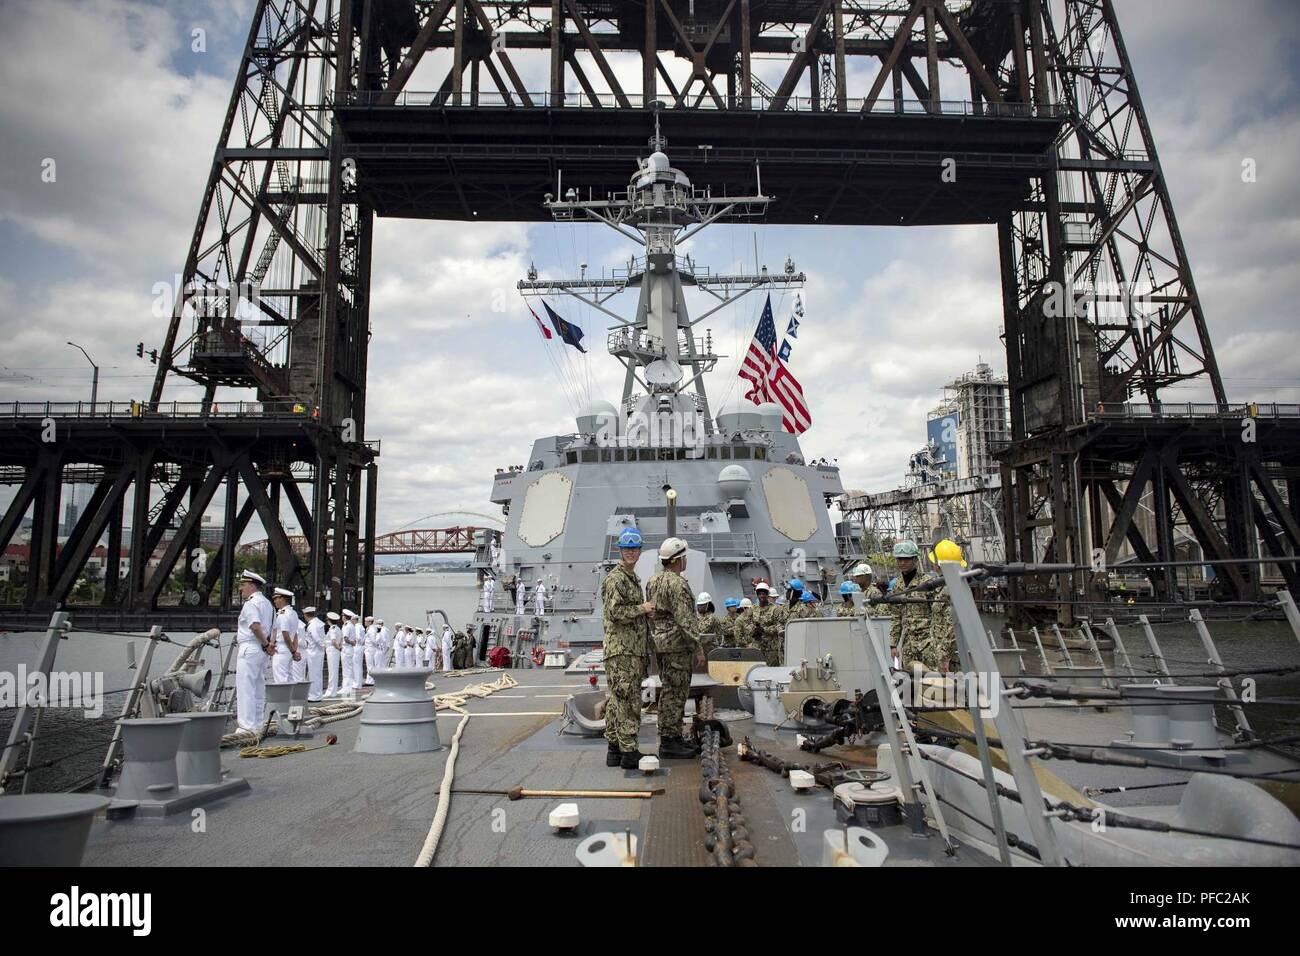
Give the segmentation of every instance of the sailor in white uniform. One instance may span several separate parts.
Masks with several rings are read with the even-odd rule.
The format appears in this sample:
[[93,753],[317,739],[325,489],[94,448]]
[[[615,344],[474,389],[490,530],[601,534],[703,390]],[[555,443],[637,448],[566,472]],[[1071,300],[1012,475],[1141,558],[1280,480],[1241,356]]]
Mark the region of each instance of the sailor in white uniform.
[[342,632],[343,641],[342,656],[342,667],[343,681],[340,693],[344,695],[351,693],[356,685],[354,674],[354,651],[356,643],[353,631],[353,612],[345,608],[342,612],[343,619]]
[[395,629],[393,643],[394,667],[400,668],[404,666],[404,649],[405,627],[401,622],[397,622]]
[[484,612],[494,612],[495,585],[495,578],[490,575],[485,577],[482,588],[483,608]]
[[291,669],[292,681],[297,682],[303,682],[308,680],[308,658],[309,650],[307,638],[307,624],[302,615],[299,616],[297,640],[296,644],[300,659],[294,661]]
[[453,632],[449,625],[445,625],[441,637],[442,649],[442,670],[447,671],[452,670],[452,650],[454,638]]
[[378,667],[385,668],[391,666],[390,661],[390,634],[382,618],[376,618],[375,622],[378,628],[377,635],[378,659]]
[[363,686],[364,670],[364,631],[360,616],[354,612],[346,612],[351,614],[353,638],[354,642],[352,650],[353,654],[353,675],[354,689],[358,689]]
[[294,592],[285,588],[275,588],[273,600],[277,610],[275,625],[275,637],[276,643],[273,660],[273,674],[276,683],[288,683],[292,681],[292,664],[301,657],[298,647],[299,619],[291,604]]
[[437,659],[439,663],[441,658],[439,636],[431,628],[426,630],[426,645],[423,664],[425,668],[435,668],[434,660]]
[[328,681],[325,697],[334,697],[339,694],[340,682],[340,667],[342,652],[344,646],[341,629],[339,625],[340,617],[338,613],[329,610],[326,616],[329,622],[326,637],[327,641],[326,646]]
[[310,682],[308,697],[308,702],[319,702],[322,698],[322,664],[325,656],[326,634],[324,623],[317,615],[315,606],[304,607],[305,625],[306,660],[305,664],[307,677]]
[[542,579],[538,579],[534,593],[534,613],[539,616],[545,614],[545,610],[547,594],[545,586]]
[[414,658],[412,662],[412,666],[417,668],[422,666],[425,653],[427,646],[427,639],[424,628],[416,628],[415,635]]
[[244,599],[237,625],[238,653],[236,667],[236,689],[237,723],[240,730],[258,730],[263,725],[265,701],[265,664],[272,645],[275,611],[261,589],[265,582],[263,577],[245,569],[241,578],[241,594]]
[[526,586],[522,581],[518,581],[516,589],[516,614],[520,616],[524,615],[526,611]]
[[416,638],[417,628],[413,627],[408,627],[404,640],[404,658],[405,662],[404,666],[409,668],[417,666],[417,661],[415,656]]
[[373,685],[373,681],[369,676],[376,666],[375,659],[375,636],[376,630],[373,616],[364,617],[363,654],[366,676],[364,681],[365,685]]

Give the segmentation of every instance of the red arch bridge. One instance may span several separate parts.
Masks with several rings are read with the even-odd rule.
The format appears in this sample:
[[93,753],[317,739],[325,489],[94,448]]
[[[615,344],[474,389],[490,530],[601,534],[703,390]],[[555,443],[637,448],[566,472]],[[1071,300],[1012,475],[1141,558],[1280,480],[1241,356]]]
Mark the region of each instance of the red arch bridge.
[[[495,528],[468,525],[439,528],[426,528],[399,530],[375,537],[374,555],[403,555],[464,553],[476,551],[480,545],[476,538],[480,531],[486,535],[485,541],[500,541],[501,531]],[[239,554],[266,553],[267,539],[261,539],[240,545]],[[308,539],[301,535],[291,535],[288,540],[295,554],[306,554],[309,549]]]

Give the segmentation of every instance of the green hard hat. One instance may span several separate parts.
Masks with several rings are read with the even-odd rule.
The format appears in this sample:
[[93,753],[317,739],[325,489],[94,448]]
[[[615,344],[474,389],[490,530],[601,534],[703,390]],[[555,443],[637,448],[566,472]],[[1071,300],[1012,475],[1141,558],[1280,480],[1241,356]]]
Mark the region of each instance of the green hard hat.
[[916,544],[909,540],[903,540],[896,543],[893,547],[892,555],[896,558],[919,558],[919,550]]

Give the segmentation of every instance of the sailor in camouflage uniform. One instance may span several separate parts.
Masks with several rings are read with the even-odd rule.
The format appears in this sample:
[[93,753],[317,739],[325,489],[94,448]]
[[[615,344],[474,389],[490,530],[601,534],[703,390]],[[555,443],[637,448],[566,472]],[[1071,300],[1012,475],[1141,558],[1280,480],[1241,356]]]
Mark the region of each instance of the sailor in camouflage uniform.
[[790,609],[789,619],[811,618],[820,617],[821,611],[815,596],[810,590],[803,590],[799,598],[799,602]]
[[875,582],[872,567],[868,564],[862,561],[851,570],[850,575],[854,582],[864,594],[864,600],[868,602],[882,598],[885,594]]
[[604,662],[608,691],[605,735],[608,743],[607,766],[637,769],[641,756],[637,740],[641,719],[641,684],[645,677],[649,634],[649,617],[655,606],[646,600],[635,567],[641,552],[642,537],[636,529],[628,528],[619,536],[620,561],[601,583],[604,635]]
[[767,583],[761,581],[754,586],[760,602],[751,612],[755,634],[755,643],[764,654],[767,666],[780,666],[784,653],[784,634],[788,616],[788,610],[771,602],[771,589]]
[[724,601],[726,609],[726,618],[719,623],[722,637],[719,646],[727,647],[732,646],[739,646],[736,640],[736,622],[739,614],[740,602],[734,598],[728,598]]
[[687,543],[680,538],[670,537],[659,548],[660,569],[647,583],[646,594],[654,608],[651,621],[661,683],[658,706],[659,755],[662,760],[697,757],[700,750],[684,740],[682,729],[686,699],[689,695],[692,666],[700,645],[698,636],[699,618],[695,611],[690,588],[683,574],[686,566]]
[[928,669],[934,671],[948,671],[955,653],[955,639],[948,597],[943,588],[919,590],[922,585],[933,580],[934,576],[922,574],[918,568],[919,550],[913,541],[901,541],[894,546],[893,553],[898,565],[898,575],[890,585],[889,596],[894,597],[911,597],[916,601],[890,605],[889,609],[894,620],[891,629],[891,643],[896,646],[900,668],[908,669],[912,661],[919,661]]
[[841,597],[841,602],[836,608],[836,617],[852,617],[857,615],[857,609],[853,600],[853,594],[861,591],[860,585],[853,581],[843,581],[839,587],[839,593]]
[[732,646],[741,647],[748,647],[754,644],[753,632],[752,603],[749,598],[743,598],[739,603],[737,615],[732,624]]
[[706,592],[701,592],[696,599],[696,609],[698,617],[698,631],[701,648],[706,656],[712,650],[717,647],[725,646],[728,638],[727,632],[728,628],[715,615],[715,609],[710,595]]

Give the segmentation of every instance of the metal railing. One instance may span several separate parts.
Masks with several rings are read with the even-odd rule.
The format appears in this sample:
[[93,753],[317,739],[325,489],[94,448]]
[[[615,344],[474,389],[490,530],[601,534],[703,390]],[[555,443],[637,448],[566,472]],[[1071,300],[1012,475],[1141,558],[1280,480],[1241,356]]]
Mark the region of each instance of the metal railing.
[[[672,98],[659,95],[599,93],[593,97],[580,93],[528,92],[532,107],[526,107],[519,94],[496,91],[463,92],[439,91],[402,91],[394,95],[386,91],[368,90],[333,94],[328,102],[340,107],[443,108],[621,108],[646,109],[656,102],[664,109],[675,109]],[[891,98],[881,97],[866,111],[874,115],[885,114],[949,117],[1056,119],[1067,114],[1064,105],[1010,102],[998,103],[952,100],[930,101],[908,100],[897,103]],[[755,91],[749,96],[722,96],[722,106],[708,94],[698,103],[676,108],[748,111],[775,111],[855,114],[863,111],[865,97],[850,97],[841,111],[835,99],[795,96],[779,97],[767,92]]]
[[1106,420],[1181,418],[1265,418],[1269,419],[1300,418],[1300,404],[1258,403],[1229,404],[1209,403],[1164,403],[1154,408],[1145,404],[1116,404],[1104,403],[1096,408],[1091,417]]
[[298,420],[311,418],[316,414],[313,407],[301,402],[180,402],[160,403],[155,411],[145,403],[136,401],[111,401],[95,403],[80,401],[76,402],[16,402],[0,404],[0,419],[112,419],[209,418],[229,419],[238,418],[283,419]]
[[[747,559],[755,557],[757,553],[755,537],[753,533],[733,532],[721,532],[719,533],[680,533],[676,536],[685,541],[691,549],[703,552],[708,560]],[[666,539],[667,535],[643,534],[643,547],[647,551],[655,550]],[[607,553],[607,561],[616,561],[620,558],[616,538],[612,537],[608,540]]]

